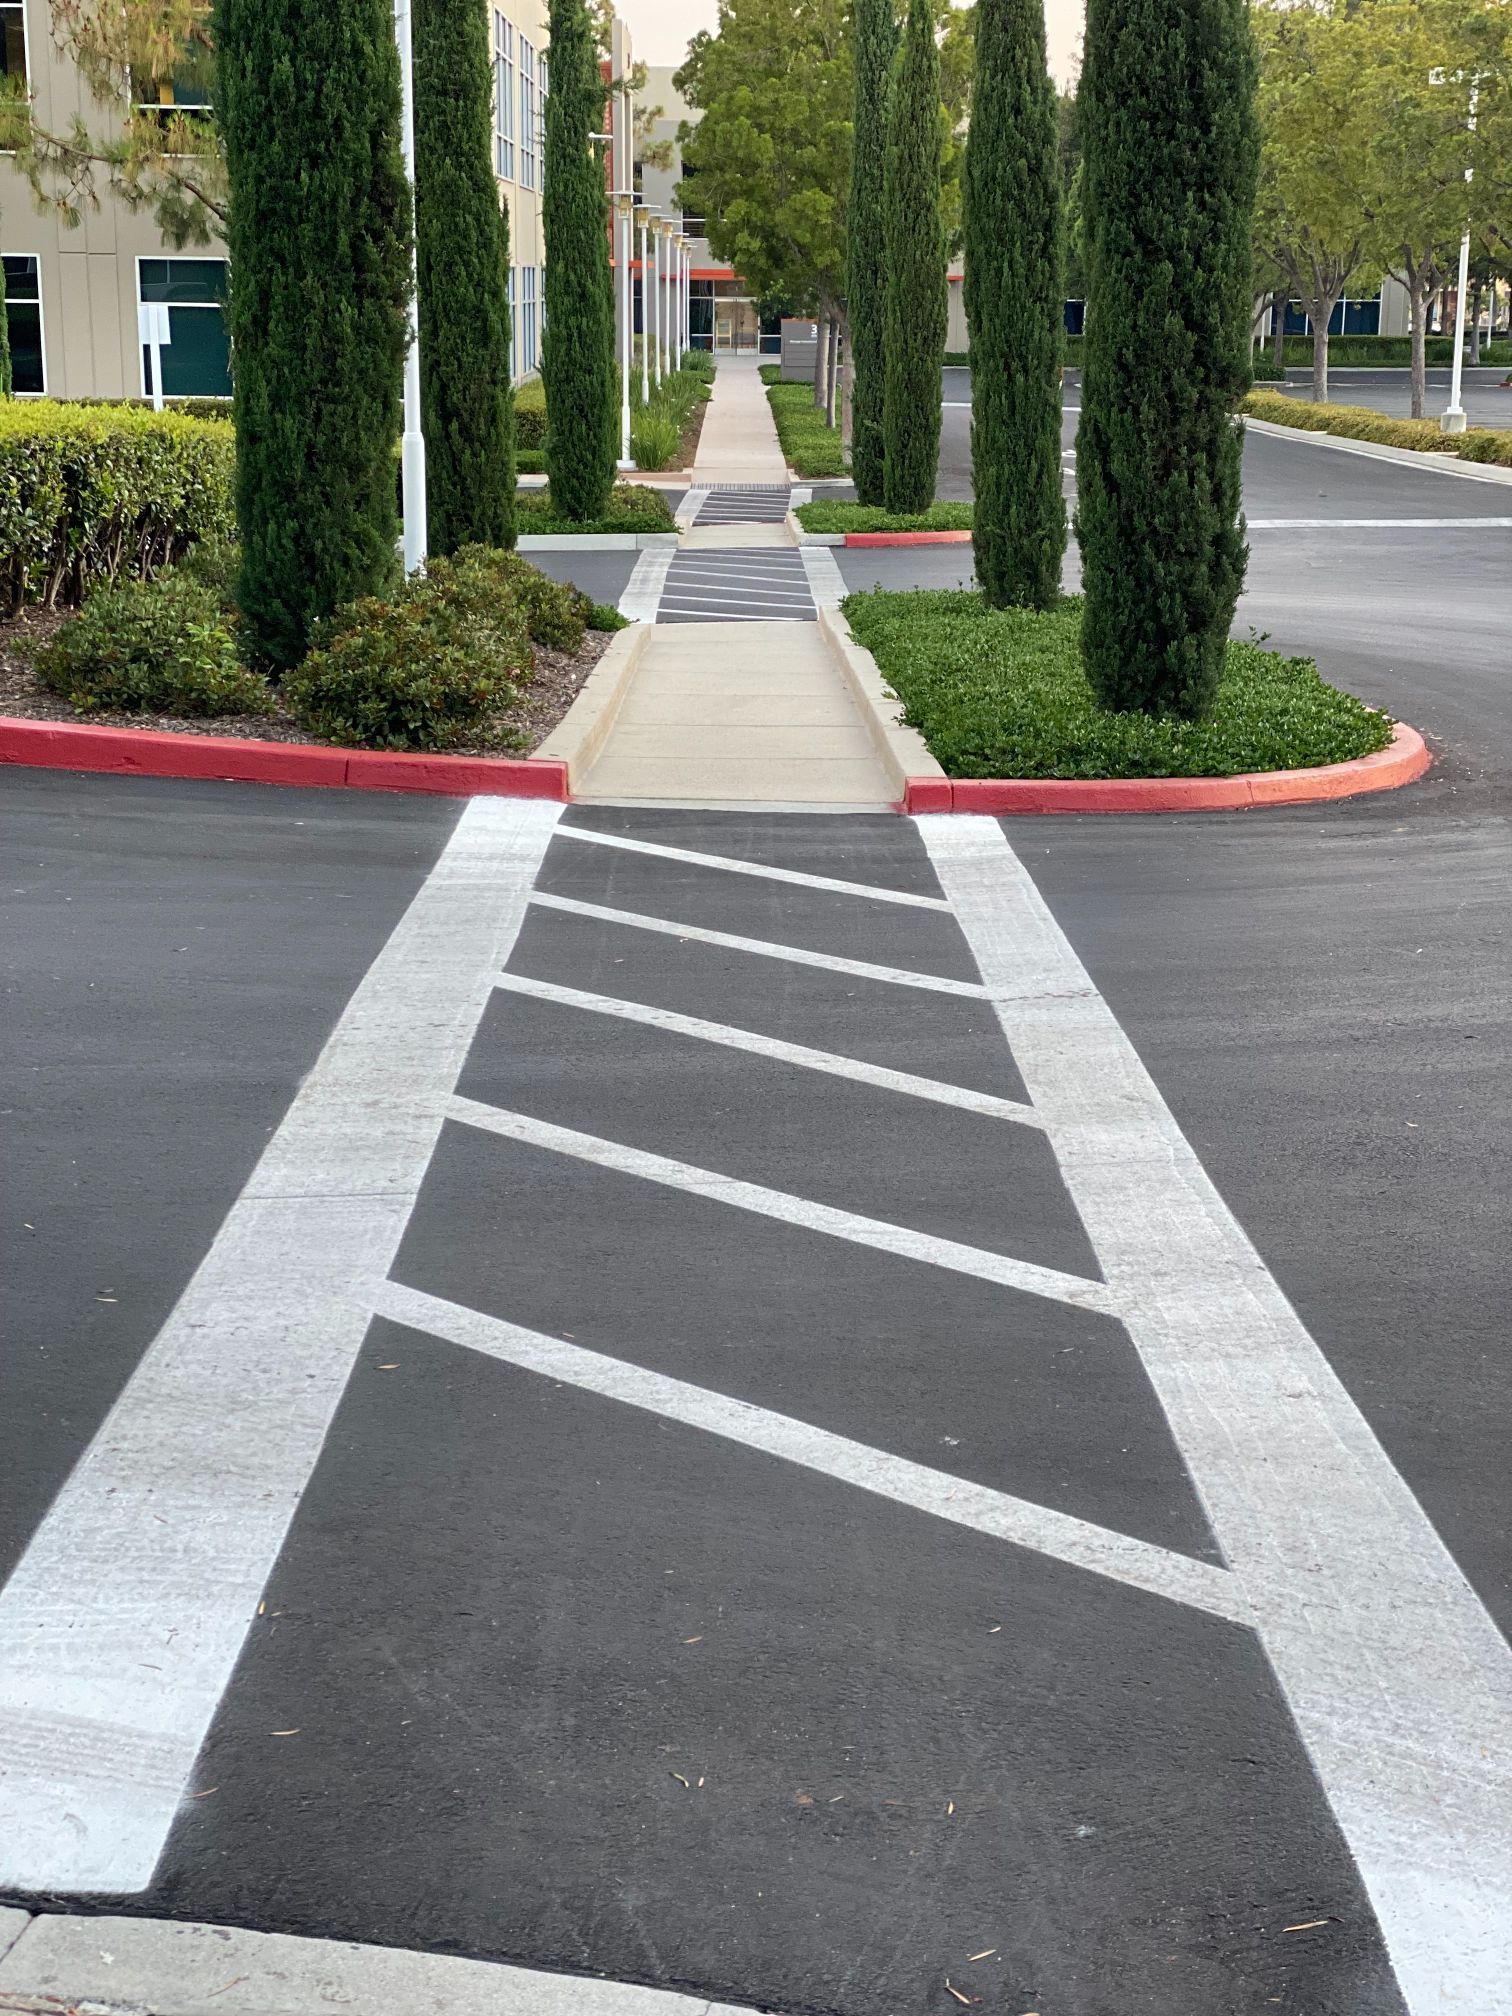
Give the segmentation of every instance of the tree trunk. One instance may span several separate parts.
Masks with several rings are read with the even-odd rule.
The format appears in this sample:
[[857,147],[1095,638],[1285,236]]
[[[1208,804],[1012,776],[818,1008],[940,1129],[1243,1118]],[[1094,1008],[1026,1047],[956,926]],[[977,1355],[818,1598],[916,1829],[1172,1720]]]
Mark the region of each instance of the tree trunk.
[[1342,281],[1333,292],[1311,296],[1302,294],[1302,304],[1312,325],[1313,343],[1311,397],[1315,403],[1327,403],[1329,386],[1328,372],[1329,340],[1328,332],[1333,310],[1342,292]]
[[829,340],[831,317],[822,309],[816,321],[816,347],[814,373],[814,405],[821,410],[827,409],[828,400]]
[[855,367],[849,314],[842,316],[841,328],[840,419],[843,447],[849,453],[854,433],[854,405]]
[[1426,394],[1426,338],[1430,292],[1420,285],[1409,289],[1411,308],[1411,417],[1418,420],[1424,417]]
[[1279,374],[1284,371],[1285,353],[1285,321],[1289,295],[1288,290],[1280,290],[1273,298],[1273,325],[1271,335],[1273,369]]
[[1469,298],[1469,362],[1472,367],[1479,366],[1481,359],[1480,322],[1483,292],[1482,284],[1478,279],[1472,286]]
[[836,424],[836,412],[839,366],[840,330],[838,316],[831,316],[828,323],[826,424],[832,429]]

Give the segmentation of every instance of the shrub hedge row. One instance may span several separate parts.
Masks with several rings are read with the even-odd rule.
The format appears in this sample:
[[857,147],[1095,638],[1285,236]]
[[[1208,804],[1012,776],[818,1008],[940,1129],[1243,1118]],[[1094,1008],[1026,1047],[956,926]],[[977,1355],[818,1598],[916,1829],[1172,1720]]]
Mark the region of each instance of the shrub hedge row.
[[1474,429],[1457,436],[1445,436],[1435,420],[1390,417],[1368,408],[1295,399],[1270,390],[1252,390],[1242,403],[1242,411],[1253,418],[1306,431],[1313,431],[1424,452],[1456,453],[1467,460],[1512,466],[1512,430]]
[[234,536],[233,486],[235,445],[231,423],[125,406],[112,408],[33,402],[0,402],[0,605],[11,612],[28,600],[77,606],[93,586],[127,577],[148,577],[204,539],[227,540]]

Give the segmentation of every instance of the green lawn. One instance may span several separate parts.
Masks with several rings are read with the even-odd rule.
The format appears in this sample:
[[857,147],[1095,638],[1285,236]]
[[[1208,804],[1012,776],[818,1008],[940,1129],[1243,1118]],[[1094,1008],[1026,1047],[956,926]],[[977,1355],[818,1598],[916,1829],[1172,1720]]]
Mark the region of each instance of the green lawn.
[[1250,642],[1232,642],[1216,708],[1203,723],[1102,711],[1093,698],[1080,662],[1081,599],[1069,598],[1050,613],[993,610],[973,591],[875,591],[850,595],[842,605],[855,635],[872,653],[932,752],[951,777],[1060,777],[1224,776],[1253,771],[1312,767],[1371,754],[1390,742],[1392,721],[1323,681],[1311,659],[1288,658]]
[[611,494],[609,511],[602,519],[583,523],[568,520],[554,513],[549,488],[516,493],[517,530],[520,535],[559,534],[675,532],[675,519],[667,500],[656,490],[644,485],[616,484]]
[[844,476],[845,460],[840,430],[827,427],[823,413],[814,405],[812,388],[800,381],[781,383],[779,365],[760,366],[782,449],[787,461],[800,477],[816,478]]
[[973,523],[973,506],[971,502],[937,501],[920,514],[892,514],[879,507],[870,507],[843,501],[817,500],[796,508],[795,515],[805,530],[818,533],[971,530]]

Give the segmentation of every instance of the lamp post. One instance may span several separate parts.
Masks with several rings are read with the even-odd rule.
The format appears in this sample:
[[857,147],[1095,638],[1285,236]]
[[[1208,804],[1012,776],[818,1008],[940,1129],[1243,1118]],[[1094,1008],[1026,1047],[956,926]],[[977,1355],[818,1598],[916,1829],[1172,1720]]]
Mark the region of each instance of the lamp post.
[[624,471],[634,466],[631,456],[631,388],[633,311],[632,298],[633,216],[634,200],[631,191],[615,191],[614,201],[617,227],[616,251],[619,268],[621,399],[621,449],[618,466]]
[[649,353],[651,322],[651,309],[648,258],[648,231],[651,219],[650,206],[636,205],[634,219],[639,231],[641,287],[641,394],[643,403],[649,399]]
[[670,218],[664,217],[658,220],[658,233],[661,249],[659,264],[661,284],[661,302],[659,318],[659,365],[662,375],[666,374],[671,344],[671,243],[673,227]]
[[[1464,172],[1467,200],[1465,225],[1460,244],[1450,404],[1440,418],[1440,430],[1446,434],[1464,433],[1467,424],[1462,402],[1463,357],[1471,232],[1469,193],[1474,174],[1473,147]],[[1477,72],[1469,77],[1468,132],[1472,142],[1476,132],[1479,84],[1487,73]],[[1466,82],[1463,72],[1456,72],[1451,80],[1441,69],[1429,74],[1433,84]]]
[[[411,241],[411,291],[408,311],[409,339],[403,375],[403,428],[401,458],[403,559],[406,576],[423,572],[428,544],[425,441],[422,429],[417,277],[413,234]],[[401,148],[405,172],[413,194],[415,183],[414,101],[410,0],[394,0],[394,27],[401,72]]]

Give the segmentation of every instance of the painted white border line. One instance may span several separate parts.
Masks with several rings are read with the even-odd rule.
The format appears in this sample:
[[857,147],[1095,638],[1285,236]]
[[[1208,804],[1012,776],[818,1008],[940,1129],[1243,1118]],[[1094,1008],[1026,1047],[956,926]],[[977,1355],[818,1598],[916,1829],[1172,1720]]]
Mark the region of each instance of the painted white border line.
[[765,1057],[770,1060],[839,1077],[989,1117],[1038,1128],[1043,1124],[1031,1105],[939,1081],[652,1006],[535,979],[507,970],[496,977],[496,988],[557,1005],[575,1008]]
[[804,543],[798,548],[816,607],[838,607],[849,592],[831,548]]
[[380,1291],[379,1313],[398,1323],[544,1376],[741,1444],[938,1518],[1233,1622],[1250,1623],[1242,1591],[1230,1571],[943,1471],[936,1470],[805,1422],[522,1327],[389,1280]]
[[437,863],[355,992],[200,1266],[25,1551],[0,1599],[0,1886],[23,1891],[136,1892],[146,1888],[369,1324],[374,1288],[390,1267],[433,1152],[458,1072],[524,915],[527,895],[562,808],[536,801],[476,797],[467,803]]
[[1201,1165],[1149,1074],[993,818],[926,814],[915,821],[987,984],[1026,1088],[1045,1121],[1062,1173],[1205,1507],[1216,1539],[1251,1600],[1264,1649],[1371,1898],[1411,2016],[1506,2016],[1512,2009],[1512,1651]]
[[769,941],[757,940],[536,890],[530,898],[532,906],[650,931],[723,948],[789,961],[864,979],[978,999],[986,998],[986,989],[979,983],[956,980],[928,973],[882,966]]
[[675,554],[675,547],[646,548],[640,552],[618,604],[618,612],[630,621],[654,623],[668,572]]
[[714,855],[661,843],[653,843],[596,828],[562,824],[553,837],[559,840],[577,840],[698,867],[709,868],[867,899],[949,913],[950,907],[944,898],[803,872],[745,859]]
[[421,2010],[453,2016],[726,2016],[705,1998],[597,1978],[548,1973],[507,1964],[402,1949],[258,1932],[203,1923],[135,1918],[42,1915],[32,1918],[0,1963],[0,2009],[61,2011],[85,2004],[136,2016],[208,2016],[319,2016],[337,2006],[345,2016],[417,2016]]
[[1252,531],[1301,529],[1318,530],[1364,529],[1379,530],[1461,530],[1512,529],[1512,517],[1441,517],[1435,518],[1345,519],[1313,519],[1303,518],[1246,520],[1246,529]]
[[857,1214],[503,1108],[458,1096],[448,1103],[447,1118],[496,1135],[781,1222],[1100,1314],[1119,1315],[1116,1299],[1103,1283],[911,1228]]

